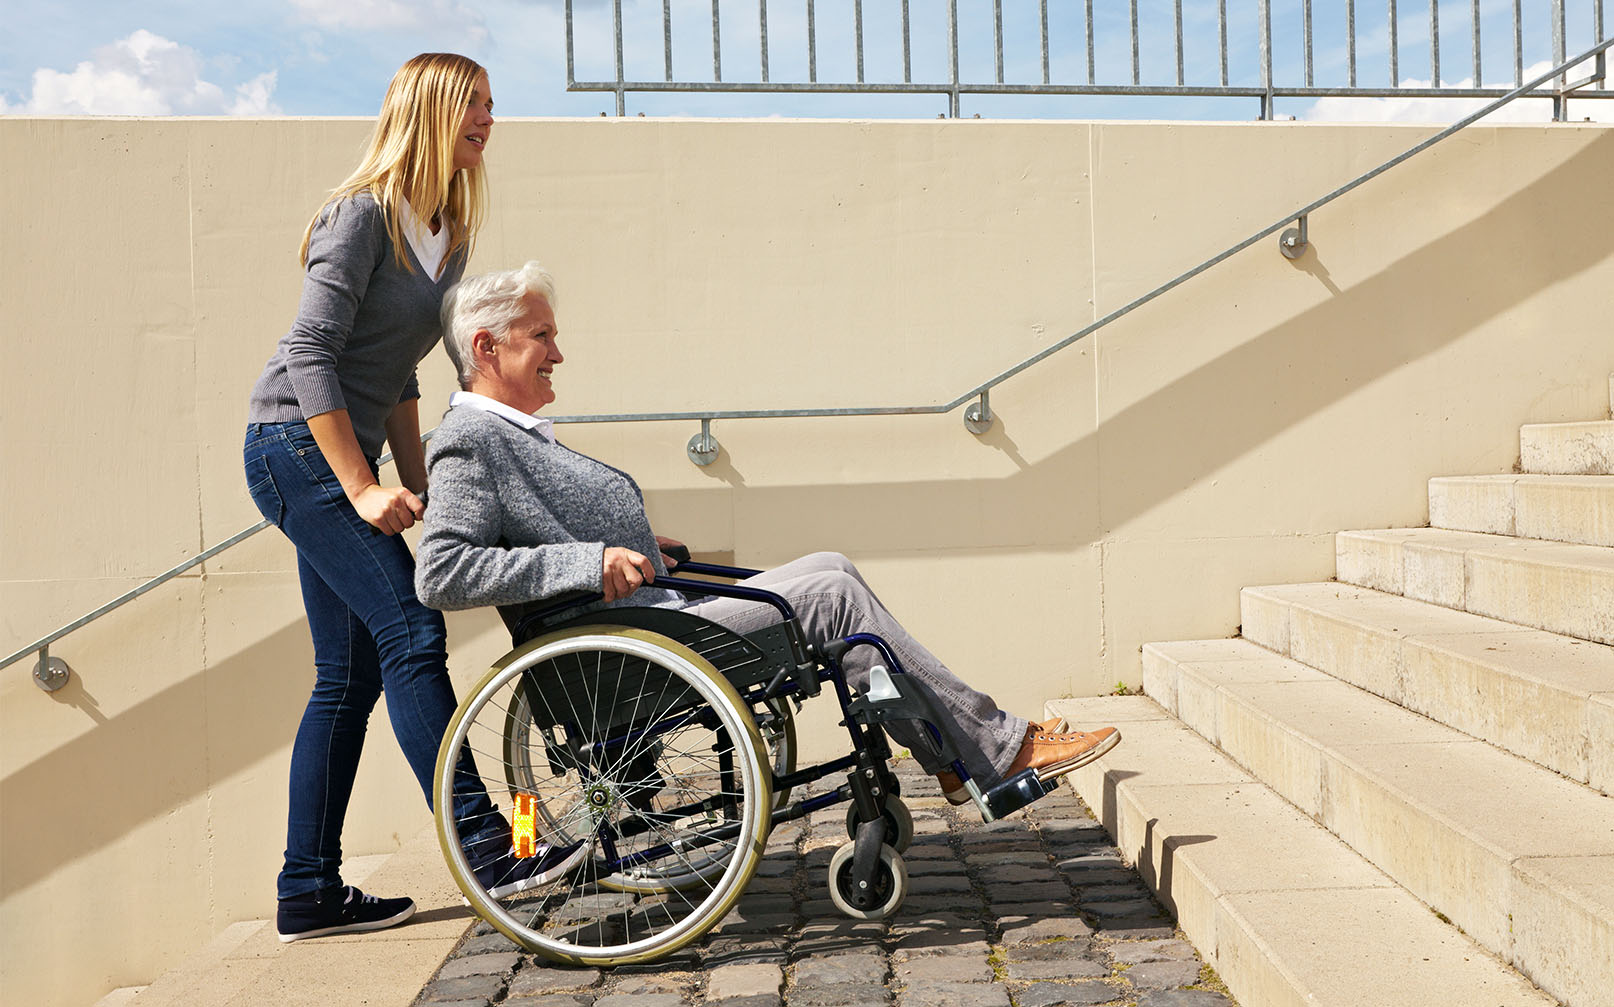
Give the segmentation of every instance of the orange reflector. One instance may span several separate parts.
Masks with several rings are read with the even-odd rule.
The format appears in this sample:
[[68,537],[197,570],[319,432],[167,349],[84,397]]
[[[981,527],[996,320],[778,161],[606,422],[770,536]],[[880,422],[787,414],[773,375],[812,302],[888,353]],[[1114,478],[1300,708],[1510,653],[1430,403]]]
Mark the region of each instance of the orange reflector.
[[514,796],[515,802],[512,826],[512,842],[515,858],[529,858],[535,855],[536,837],[537,799],[535,795],[517,792]]

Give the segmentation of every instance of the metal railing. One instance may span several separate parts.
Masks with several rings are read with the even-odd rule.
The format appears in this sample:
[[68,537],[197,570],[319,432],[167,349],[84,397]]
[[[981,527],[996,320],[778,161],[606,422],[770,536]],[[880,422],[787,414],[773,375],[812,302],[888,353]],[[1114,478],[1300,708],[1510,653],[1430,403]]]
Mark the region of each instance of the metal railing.
[[[990,406],[991,389],[1148,303],[1230,257],[1281,230],[1277,247],[1284,256],[1295,259],[1306,251],[1309,214],[1447,138],[1551,79],[1588,60],[1595,60],[1595,71],[1577,86],[1606,79],[1608,50],[1614,46],[1612,37],[1513,90],[1389,160],[1302,207],[1079,330],[943,404],[850,408],[731,410],[556,416],[555,423],[588,423],[698,421],[702,430],[688,441],[687,452],[693,462],[703,466],[715,461],[721,448],[709,428],[718,419],[743,419],[936,414],[949,412],[974,399],[964,410],[964,423],[971,432],[979,435],[990,429],[994,419]],[[262,520],[82,617],[0,659],[1,669],[31,654],[38,654],[33,676],[41,688],[54,692],[67,682],[71,671],[65,663],[49,654],[50,644],[270,526]],[[383,464],[391,459],[390,453],[381,459]]]
[[[1256,99],[1263,119],[1273,119],[1276,98],[1393,97],[1498,98],[1523,84],[1527,66],[1545,60],[1562,65],[1572,29],[1586,28],[1592,41],[1604,38],[1603,0],[1531,0],[1528,21],[1524,0],[1511,0],[1511,84],[1486,87],[1482,0],[1468,0],[1467,52],[1455,54],[1468,79],[1459,86],[1444,83],[1440,2],[1377,1],[1332,0],[1293,0],[1277,5],[1281,36],[1295,37],[1298,47],[1275,49],[1273,0],[1237,1],[1231,23],[1227,0],[1215,0],[1215,44],[1185,45],[1185,0],[1169,0],[1171,46],[1149,51],[1143,40],[1165,35],[1166,1],[1147,5],[1157,24],[1141,19],[1139,0],[1127,0],[1125,23],[1118,26],[1120,3],[1109,0],[1083,1],[1080,24],[1050,22],[1050,0],[1009,0],[1011,30],[1005,31],[1004,0],[990,0],[990,27],[993,70],[988,80],[961,76],[959,0],[946,0],[944,31],[937,13],[915,25],[908,0],[901,0],[896,26],[884,22],[884,39],[872,64],[863,0],[852,0],[850,17],[821,18],[814,0],[710,0],[709,30],[703,1],[660,2],[658,33],[652,0],[628,0],[644,12],[624,20],[623,0],[612,0],[610,23],[614,79],[577,80],[577,16],[569,0],[565,4],[568,90],[615,93],[616,115],[625,115],[627,93],[928,94],[947,97],[949,115],[959,117],[961,95],[1190,96]],[[819,40],[832,32],[856,54],[850,79],[820,79]],[[1409,87],[1402,78],[1402,47],[1427,48],[1429,84]],[[1553,100],[1553,119],[1564,120],[1566,99],[1575,89],[1563,78],[1529,96]],[[915,78],[916,35],[931,64],[945,62],[942,79]],[[1085,62],[1061,78],[1053,72],[1055,51],[1085,53]],[[987,34],[987,0],[965,0],[976,32],[966,37]],[[1191,24],[1209,29],[1211,0],[1187,0]],[[1527,53],[1526,34],[1535,35],[1545,20],[1551,48]],[[724,52],[732,69],[739,55],[756,76],[725,80]],[[709,32],[711,75],[678,74],[683,65],[703,62]],[[628,76],[627,63],[653,74],[658,41],[660,79]],[[1074,22],[1078,4],[1055,2],[1061,22]],[[1580,97],[1614,98],[1600,80]],[[782,21],[800,44],[775,45]],[[1383,48],[1382,60],[1365,67],[1361,51]],[[1098,58],[1126,44],[1131,61]],[[585,31],[603,21],[603,8],[599,17],[584,15]],[[889,23],[892,6],[885,2],[874,8]],[[1493,69],[1503,48],[1492,42]],[[1383,85],[1363,83],[1383,71]],[[1408,32],[1427,39],[1403,40],[1403,22]],[[1446,70],[1455,64],[1448,44]],[[781,56],[791,67],[781,76]],[[922,5],[935,12],[941,0]],[[631,54],[625,32],[634,34]]]

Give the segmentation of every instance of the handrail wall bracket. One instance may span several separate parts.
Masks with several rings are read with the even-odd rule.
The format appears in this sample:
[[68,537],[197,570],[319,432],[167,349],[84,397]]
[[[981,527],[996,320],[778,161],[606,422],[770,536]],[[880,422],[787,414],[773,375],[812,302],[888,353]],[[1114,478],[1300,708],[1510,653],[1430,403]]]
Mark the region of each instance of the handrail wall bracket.
[[965,408],[963,418],[965,426],[973,435],[983,435],[990,430],[995,420],[995,416],[991,409],[989,401],[990,390],[983,390],[980,394],[979,399]]
[[39,648],[38,652],[40,656],[33,669],[33,677],[38,687],[47,692],[56,692],[67,684],[71,676],[71,669],[63,659],[49,656],[49,646]]
[[1290,260],[1294,260],[1303,256],[1309,246],[1308,227],[1308,215],[1304,214],[1297,217],[1297,226],[1286,229],[1280,236],[1279,247],[1281,254]]
[[687,455],[694,464],[703,467],[709,466],[717,460],[720,452],[720,444],[710,431],[711,418],[701,418],[701,432],[691,437],[686,448]]

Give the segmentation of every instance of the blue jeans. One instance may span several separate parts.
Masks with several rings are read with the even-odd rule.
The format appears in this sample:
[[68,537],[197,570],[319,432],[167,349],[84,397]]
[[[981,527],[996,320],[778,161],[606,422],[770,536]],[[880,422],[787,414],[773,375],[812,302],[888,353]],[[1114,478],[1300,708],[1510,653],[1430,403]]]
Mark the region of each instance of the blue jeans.
[[[414,590],[415,561],[400,536],[388,536],[364,521],[355,511],[304,422],[248,425],[244,456],[248,490],[259,511],[291,540],[297,551],[299,575],[315,657],[315,684],[294,742],[291,761],[287,849],[277,888],[281,899],[340,884],[341,833],[370,714],[384,688],[394,734],[430,805],[435,764],[441,739],[457,706],[446,667],[445,627],[441,614],[420,604]],[[472,766],[457,775],[454,812],[460,822],[481,822],[475,846],[507,847],[510,827],[489,800]]]

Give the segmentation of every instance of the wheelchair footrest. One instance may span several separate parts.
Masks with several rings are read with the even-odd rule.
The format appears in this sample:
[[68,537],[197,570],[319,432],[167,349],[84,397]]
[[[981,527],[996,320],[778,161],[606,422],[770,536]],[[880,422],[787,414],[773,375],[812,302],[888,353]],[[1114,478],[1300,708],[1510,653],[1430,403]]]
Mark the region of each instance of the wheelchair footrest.
[[1046,781],[1041,780],[1035,769],[1028,769],[983,792],[982,797],[992,820],[1001,818],[1034,802],[1059,788],[1058,778]]

